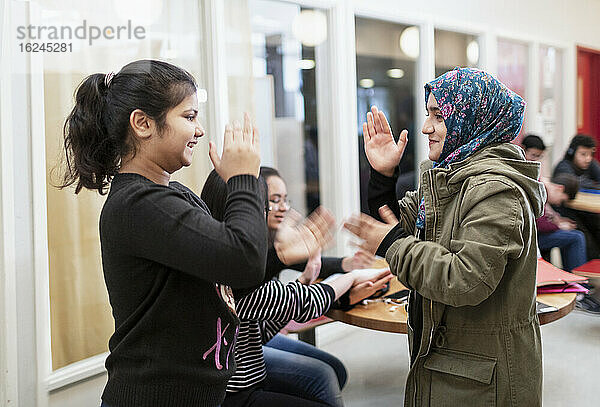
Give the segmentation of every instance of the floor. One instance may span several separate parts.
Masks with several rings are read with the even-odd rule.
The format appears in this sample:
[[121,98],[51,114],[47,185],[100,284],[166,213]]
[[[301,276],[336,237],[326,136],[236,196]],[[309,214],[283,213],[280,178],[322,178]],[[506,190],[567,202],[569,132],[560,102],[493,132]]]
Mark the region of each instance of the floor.
[[[317,327],[317,346],[339,357],[347,367],[349,374],[349,380],[343,392],[346,406],[350,407],[395,406],[402,406],[404,384],[408,369],[408,349],[406,335],[384,333],[351,326],[339,322]],[[588,406],[598,405],[600,378],[600,317],[575,311],[560,320],[542,327],[542,332],[544,363],[544,386],[543,403],[544,407],[560,407],[569,405]]]

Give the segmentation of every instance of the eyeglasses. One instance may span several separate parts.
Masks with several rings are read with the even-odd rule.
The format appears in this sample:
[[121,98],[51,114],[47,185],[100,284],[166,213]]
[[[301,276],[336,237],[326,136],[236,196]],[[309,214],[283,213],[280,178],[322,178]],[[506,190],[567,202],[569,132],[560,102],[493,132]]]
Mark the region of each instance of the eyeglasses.
[[291,201],[287,199],[286,199],[277,198],[273,200],[269,199],[269,211],[278,210],[289,210],[291,207]]

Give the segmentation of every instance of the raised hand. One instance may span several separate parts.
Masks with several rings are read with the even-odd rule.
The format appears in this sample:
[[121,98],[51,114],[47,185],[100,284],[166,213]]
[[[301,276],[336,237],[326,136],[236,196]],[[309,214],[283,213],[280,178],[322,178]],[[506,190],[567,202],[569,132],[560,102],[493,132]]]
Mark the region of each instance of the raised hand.
[[245,112],[244,117],[244,126],[242,127],[239,122],[234,121],[233,126],[227,125],[225,129],[223,151],[222,157],[219,157],[214,143],[209,143],[209,156],[214,166],[216,171],[226,183],[232,177],[237,175],[248,174],[258,177],[260,166],[260,143],[258,129],[251,122],[249,115]]
[[370,253],[376,253],[377,249],[385,237],[394,227],[398,223],[396,219],[395,223],[391,218],[385,218],[387,223],[380,222],[369,216],[363,213],[351,216],[344,224],[344,228],[359,238],[364,242],[358,246]]
[[280,260],[287,265],[296,264],[305,261],[316,253],[327,246],[332,239],[332,233],[335,226],[335,220],[332,214],[326,208],[319,207],[305,219],[303,221],[301,217],[296,211],[290,211],[280,226],[275,237],[274,247]]
[[347,272],[357,269],[361,269],[368,268],[372,265],[375,260],[374,255],[362,249],[360,249],[355,252],[353,256],[349,257],[345,257],[342,261],[342,269]]
[[394,140],[390,126],[384,113],[378,110],[376,106],[372,106],[371,111],[367,113],[367,122],[363,124],[363,132],[365,153],[371,166],[377,171],[382,174],[390,177],[392,176],[402,157],[408,141],[408,131],[404,129],[401,133],[397,144]]

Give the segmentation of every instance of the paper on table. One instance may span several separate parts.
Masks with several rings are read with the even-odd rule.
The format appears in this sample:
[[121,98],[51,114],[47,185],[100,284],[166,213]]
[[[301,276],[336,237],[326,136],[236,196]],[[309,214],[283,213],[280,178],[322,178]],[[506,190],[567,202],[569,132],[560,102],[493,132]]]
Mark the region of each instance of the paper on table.
[[538,287],[542,286],[551,285],[573,283],[578,283],[587,282],[587,278],[576,275],[562,270],[540,258],[538,259],[536,281]]

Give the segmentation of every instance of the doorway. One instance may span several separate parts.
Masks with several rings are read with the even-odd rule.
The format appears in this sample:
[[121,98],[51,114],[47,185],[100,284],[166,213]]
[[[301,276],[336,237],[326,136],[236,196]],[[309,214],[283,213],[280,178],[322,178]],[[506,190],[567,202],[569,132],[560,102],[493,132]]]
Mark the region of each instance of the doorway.
[[[597,145],[600,145],[600,51],[582,47],[577,47],[577,131],[592,136],[596,141]],[[596,151],[596,159],[600,159],[600,147]]]

